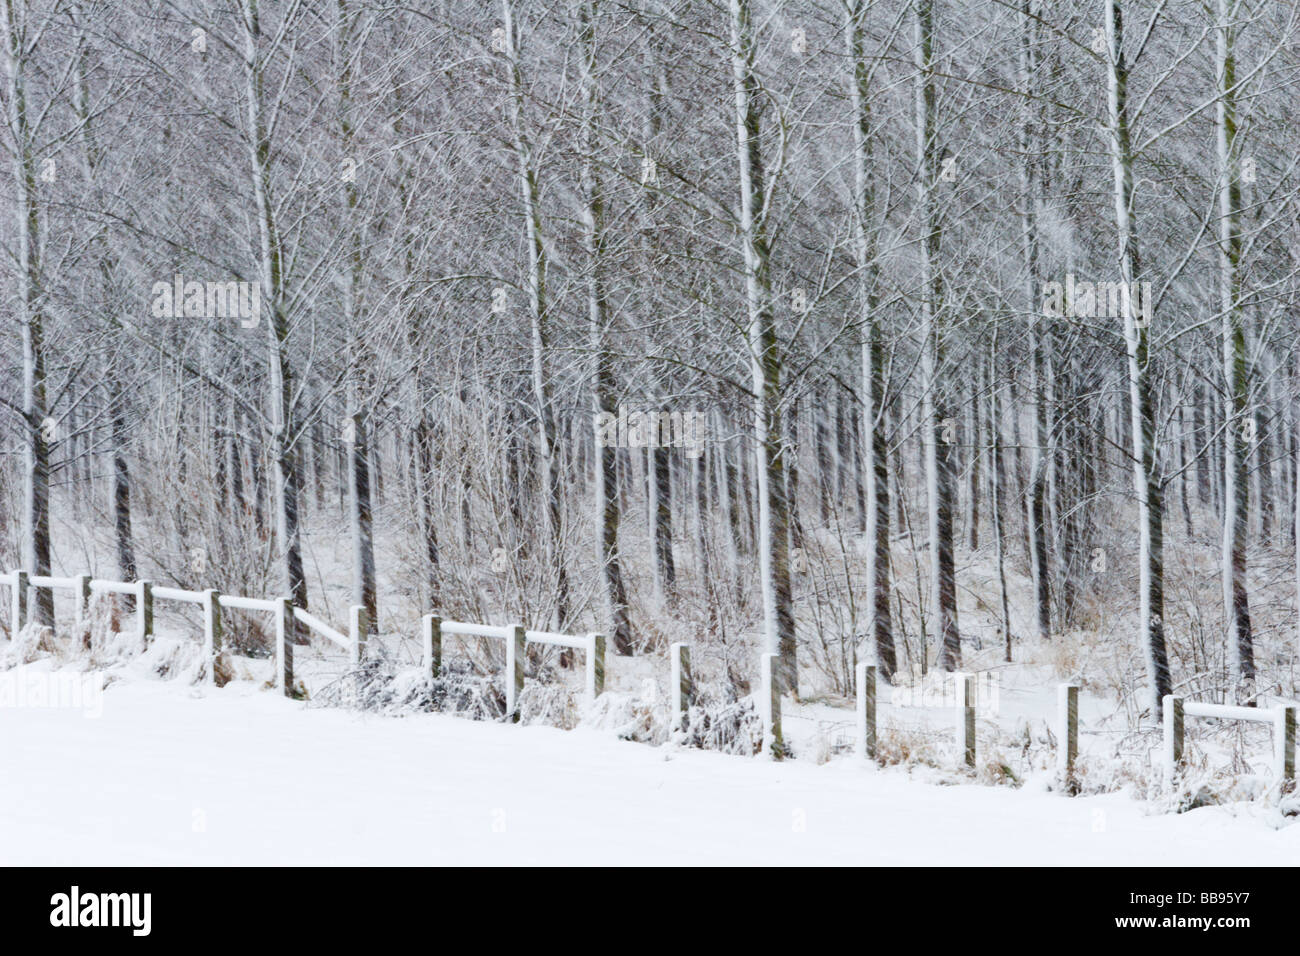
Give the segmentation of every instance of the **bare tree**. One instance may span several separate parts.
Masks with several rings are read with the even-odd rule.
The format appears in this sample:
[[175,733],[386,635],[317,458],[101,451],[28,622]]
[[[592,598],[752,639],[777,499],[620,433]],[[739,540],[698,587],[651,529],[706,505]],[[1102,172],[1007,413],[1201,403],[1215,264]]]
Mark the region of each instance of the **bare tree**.
[[769,239],[766,231],[771,197],[765,185],[765,170],[761,135],[762,111],[759,84],[754,69],[754,44],[752,11],[749,0],[731,0],[731,46],[740,195],[739,232],[743,249],[754,416],[754,439],[759,521],[759,554],[766,652],[779,655],[781,664],[778,678],[782,693],[798,693],[798,672],[789,567],[789,515],[785,484],[780,403],[781,371],[772,298]]
[[[1130,304],[1123,317],[1128,356],[1128,381],[1133,478],[1139,513],[1139,570],[1140,624],[1146,659],[1152,712],[1162,717],[1162,700],[1171,688],[1164,628],[1163,494],[1157,456],[1155,408],[1150,381],[1150,329]],[[1128,98],[1129,68],[1126,56],[1122,3],[1118,0],[1106,0],[1107,80],[1110,128],[1109,133],[1121,280],[1131,291],[1143,273],[1139,251],[1134,202],[1134,158],[1131,140]]]

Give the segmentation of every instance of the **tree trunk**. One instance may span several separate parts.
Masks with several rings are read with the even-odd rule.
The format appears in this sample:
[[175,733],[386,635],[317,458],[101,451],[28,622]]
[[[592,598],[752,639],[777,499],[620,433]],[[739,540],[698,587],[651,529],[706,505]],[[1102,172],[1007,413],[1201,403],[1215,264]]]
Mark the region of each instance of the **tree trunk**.
[[1030,489],[1027,527],[1036,613],[1037,635],[1043,642],[1051,638],[1051,601],[1050,570],[1047,537],[1048,524],[1047,503],[1048,431],[1047,424],[1043,317],[1036,284],[1040,277],[1038,223],[1039,190],[1041,185],[1038,163],[1039,146],[1035,122],[1036,110],[1032,85],[1037,75],[1035,21],[1031,15],[1030,0],[1021,0],[1022,25],[1020,51],[1021,81],[1025,88],[1024,120],[1020,130],[1022,203],[1022,232],[1026,270],[1026,307],[1031,329],[1030,357],[1034,422],[1034,437],[1030,460]]
[[422,415],[416,427],[415,440],[419,473],[416,479],[417,492],[419,497],[421,528],[427,565],[428,606],[436,612],[440,610],[442,597],[441,590],[440,557],[435,518],[434,429],[428,415]]
[[1210,503],[1212,495],[1211,476],[1212,456],[1206,446],[1208,442],[1205,420],[1206,399],[1204,386],[1198,383],[1193,391],[1192,425],[1193,449],[1196,456],[1196,474],[1197,496],[1200,503],[1205,506]]
[[789,563],[789,518],[783,470],[781,413],[779,408],[781,368],[772,303],[764,169],[760,139],[762,91],[754,70],[755,45],[749,0],[731,0],[732,55],[740,187],[740,230],[743,247],[754,409],[755,466],[758,486],[759,536],[758,546],[764,614],[765,652],[780,655],[778,671],[773,676],[781,693],[798,694],[798,676]]
[[[786,477],[786,494],[790,515],[790,538],[792,547],[802,549],[804,545],[804,526],[801,516],[800,502],[801,470],[799,466],[799,451],[800,447],[799,434],[799,403],[797,398],[792,401],[784,422],[787,454],[785,471]],[[825,498],[823,496],[822,513],[822,522],[824,526],[827,522]]]
[[376,573],[374,554],[369,441],[368,443],[365,417],[357,408],[358,399],[354,397],[352,414],[349,420],[351,435],[345,451],[348,457],[348,487],[349,523],[353,552],[353,602],[367,608],[369,633],[378,631]]
[[[828,396],[824,393],[819,396],[814,392],[814,406],[812,413],[814,427],[817,488],[819,503],[819,521],[821,527],[828,528],[831,522],[831,503],[834,496],[834,468],[829,431],[828,412]],[[797,435],[797,420],[792,411],[790,430],[793,437]],[[792,512],[797,516],[799,510],[797,500],[791,498]],[[798,448],[798,442],[796,437],[791,448]],[[794,469],[792,460],[790,471]]]
[[871,591],[871,623],[869,627],[879,676],[889,682],[897,669],[890,603],[890,502],[882,330],[877,293],[878,268],[875,246],[875,198],[868,62],[865,44],[867,4],[860,0],[851,0],[847,11],[846,38],[853,76],[850,88],[854,119],[852,126],[854,141],[854,212],[856,264],[859,271],[859,298],[863,324],[863,340],[861,348],[862,446],[866,481],[865,510],[866,539],[868,544],[866,578]]
[[1253,704],[1255,672],[1247,587],[1246,553],[1249,507],[1248,450],[1257,423],[1250,409],[1246,343],[1240,298],[1240,183],[1237,171],[1234,32],[1229,13],[1229,0],[1218,0],[1216,42],[1216,71],[1219,84],[1216,127],[1219,175],[1219,211],[1220,291],[1223,328],[1222,351],[1228,426],[1224,430],[1224,486],[1222,574],[1228,640],[1234,654],[1236,669],[1235,696],[1239,702]]
[[[596,0],[589,0],[580,7],[583,60],[583,89],[584,93],[582,183],[584,201],[585,251],[588,258],[587,296],[591,346],[595,364],[592,380],[594,416],[617,415],[614,377],[611,357],[605,342],[609,319],[604,274],[604,197],[596,157],[596,130],[600,95],[596,70],[595,24],[597,9]],[[625,656],[634,652],[618,543],[618,531],[621,517],[617,461],[617,442],[600,441],[596,450],[596,479],[593,484],[595,512],[598,520],[598,560],[602,567],[608,622],[615,652]]]
[[672,517],[672,495],[670,450],[657,442],[659,433],[657,425],[654,430],[654,442],[648,450],[648,459],[651,471],[650,480],[653,491],[653,502],[651,510],[651,521],[655,558],[656,582],[662,595],[670,599],[674,596],[676,587],[676,570],[673,552]]
[[[349,519],[353,554],[353,603],[366,607],[368,633],[377,633],[379,629],[375,559],[374,555],[369,422],[364,405],[368,364],[366,350],[359,327],[358,304],[365,268],[360,227],[356,220],[359,197],[355,178],[345,178],[343,185],[344,204],[343,227],[346,231],[347,269],[343,299],[343,323],[350,341],[349,409],[348,462]],[[355,157],[354,128],[352,114],[352,28],[345,0],[338,0],[338,33],[342,67],[338,78],[340,138],[342,157]]]
[[979,399],[980,361],[977,354],[973,359],[973,376],[968,407],[966,436],[967,450],[966,501],[968,546],[973,553],[979,546],[981,430],[980,403]]
[[134,553],[131,506],[131,484],[125,449],[128,439],[124,395],[119,394],[113,408],[110,428],[113,469],[114,522],[118,569],[124,581],[135,581],[138,575]]
[[934,596],[939,651],[936,664],[943,671],[959,670],[962,659],[958,621],[953,544],[953,507],[955,446],[947,394],[939,381],[943,360],[943,280],[937,264],[942,228],[934,190],[939,177],[933,56],[934,43],[933,0],[916,0],[916,34],[915,51],[917,76],[915,92],[918,208],[924,234],[920,245],[923,278],[922,305],[922,406],[926,460],[932,592]]
[[999,586],[1000,625],[1004,643],[1004,661],[1012,662],[1012,639],[1005,567],[1005,552],[1003,518],[1004,513],[1003,478],[1004,474],[1002,442],[1002,415],[999,406],[1000,384],[998,370],[998,328],[995,320],[993,331],[989,365],[989,414],[992,461],[990,465],[992,518],[996,549],[996,558]]
[[[24,5],[3,4],[8,123],[14,150],[15,226],[17,237],[17,295],[20,321],[23,374],[22,416],[25,445],[24,454],[23,567],[32,575],[48,576],[51,572],[50,503],[50,446],[57,430],[54,420],[48,417],[45,361],[41,232],[31,118],[28,113],[26,25],[15,20]],[[35,588],[34,621],[42,626],[54,626],[52,588]]]
[[556,436],[555,412],[546,364],[550,349],[550,306],[547,287],[547,259],[543,239],[538,178],[529,141],[524,128],[525,96],[516,35],[512,0],[503,0],[504,37],[513,112],[512,121],[513,145],[519,167],[519,179],[529,260],[529,289],[532,349],[532,387],[538,422],[537,445],[545,512],[547,559],[555,575],[556,625],[561,632],[567,627],[569,619],[569,587],[563,552],[562,493],[555,452]]
[[[1123,319],[1128,358],[1128,376],[1134,482],[1139,511],[1139,557],[1140,625],[1146,657],[1152,714],[1163,720],[1162,698],[1172,690],[1163,625],[1164,603],[1163,576],[1163,493],[1157,463],[1155,407],[1149,380],[1149,330],[1146,322],[1139,322],[1131,306]],[[1105,5],[1108,58],[1108,96],[1111,153],[1121,280],[1132,290],[1142,272],[1133,202],[1133,155],[1130,137],[1127,92],[1129,73],[1124,44],[1121,0],[1107,0]]]
[[257,268],[267,327],[270,416],[270,443],[277,475],[273,488],[277,527],[277,542],[284,592],[300,607],[306,608],[308,594],[302,559],[298,512],[300,480],[290,361],[288,355],[289,322],[281,246],[271,188],[271,146],[263,116],[263,62],[259,51],[260,25],[257,0],[244,0],[243,9],[245,49],[244,64],[248,146],[257,230]]

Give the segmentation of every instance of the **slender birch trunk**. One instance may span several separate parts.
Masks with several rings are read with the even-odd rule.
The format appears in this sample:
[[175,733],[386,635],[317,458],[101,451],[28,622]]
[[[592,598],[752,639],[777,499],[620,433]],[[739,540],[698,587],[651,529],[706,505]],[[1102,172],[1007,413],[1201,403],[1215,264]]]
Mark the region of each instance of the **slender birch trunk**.
[[958,622],[953,545],[953,506],[955,442],[951,440],[948,399],[938,380],[943,360],[943,280],[937,264],[941,240],[940,214],[934,192],[939,170],[933,57],[934,43],[933,0],[915,0],[916,24],[915,51],[917,74],[915,89],[918,211],[923,233],[920,245],[922,261],[922,406],[927,482],[932,591],[937,625],[935,629],[940,650],[935,664],[943,671],[959,670],[962,659]]
[[1296,563],[1295,572],[1297,616],[1297,638],[1296,645],[1300,648],[1300,361],[1291,363],[1291,381],[1292,399],[1291,403],[1293,440],[1292,445],[1292,517],[1293,543]]
[[754,409],[755,465],[758,489],[759,535],[758,546],[764,614],[765,652],[779,654],[778,674],[773,675],[782,693],[798,694],[798,675],[789,563],[789,516],[782,455],[782,427],[779,403],[781,370],[772,300],[764,168],[760,139],[762,94],[754,69],[755,43],[749,0],[731,0],[731,37],[740,187],[740,231],[743,247]]
[[734,495],[735,481],[730,449],[731,439],[723,440],[723,436],[729,434],[730,424],[720,410],[715,409],[711,416],[711,430],[715,440],[712,459],[716,497],[718,501],[719,521],[724,532],[721,536],[725,562],[726,586],[720,594],[739,588],[740,574],[740,523],[738,511],[739,505]]
[[1026,93],[1023,122],[1019,130],[1022,159],[1019,164],[1022,190],[1022,239],[1024,248],[1026,309],[1030,322],[1034,444],[1030,456],[1030,481],[1028,531],[1038,639],[1050,640],[1051,618],[1051,585],[1047,536],[1048,526],[1047,494],[1048,440],[1043,317],[1038,295],[1039,269],[1038,209],[1040,198],[1041,179],[1038,163],[1040,148],[1037,129],[1033,86],[1037,72],[1034,20],[1031,0],[1021,0],[1022,25],[1020,51],[1021,83]]
[[653,444],[648,450],[649,478],[653,492],[650,520],[655,560],[655,579],[660,595],[671,600],[676,593],[676,569],[673,550],[672,519],[672,493],[670,450],[659,441],[661,426],[657,417],[651,427]]
[[973,552],[979,548],[980,491],[981,427],[979,388],[981,358],[977,353],[973,358],[974,365],[967,414],[967,486],[966,507],[968,518],[966,529],[969,549]]
[[532,390],[538,419],[537,446],[545,514],[547,559],[555,574],[556,592],[556,625],[561,631],[567,627],[570,613],[569,586],[563,551],[562,494],[556,458],[556,423],[547,365],[550,348],[550,306],[547,287],[547,257],[543,239],[538,178],[530,142],[524,130],[525,97],[512,0],[502,0],[505,48],[513,113],[512,120],[513,145],[519,167],[519,179],[529,260],[529,289],[532,351]]
[[1255,668],[1248,597],[1246,551],[1249,513],[1248,430],[1254,430],[1255,420],[1250,409],[1246,338],[1242,319],[1239,266],[1242,248],[1240,229],[1241,186],[1237,170],[1234,33],[1233,20],[1236,4],[1230,0],[1217,0],[1216,71],[1219,88],[1216,123],[1219,176],[1219,244],[1223,374],[1229,426],[1224,429],[1224,494],[1222,552],[1222,577],[1228,640],[1234,655],[1236,674],[1235,695],[1239,702],[1253,704]]
[[429,414],[422,414],[415,431],[415,440],[418,472],[416,483],[420,506],[420,517],[427,573],[427,584],[429,592],[429,607],[436,611],[441,610],[441,598],[440,551],[435,520],[436,475],[434,457],[434,428]]
[[[37,189],[37,160],[33,145],[34,131],[28,111],[28,57],[25,6],[6,0],[0,7],[4,20],[7,121],[14,160],[17,301],[20,321],[23,377],[22,411],[24,438],[24,496],[23,517],[24,567],[30,574],[48,576],[51,572],[50,504],[50,447],[54,434],[47,407],[44,296],[41,250],[41,225]],[[52,589],[38,587],[35,591],[34,619],[39,625],[54,626]]]
[[719,611],[709,552],[710,525],[709,502],[708,460],[706,449],[700,448],[693,454],[692,464],[695,506],[695,548],[697,559],[697,573],[701,586],[701,590],[707,607],[710,633],[717,634],[719,623]]
[[[1258,400],[1253,403],[1254,411],[1256,442],[1253,453],[1255,464],[1253,470],[1257,480],[1256,495],[1259,530],[1259,543],[1266,548],[1274,544],[1276,492],[1274,483],[1271,423],[1269,419],[1268,409],[1272,408],[1272,385],[1274,377],[1266,356],[1261,355],[1263,365],[1256,374],[1259,392]],[[1253,450],[1248,445],[1246,452],[1248,462]]]
[[267,329],[271,447],[277,474],[273,487],[277,527],[277,545],[282,572],[282,586],[297,606],[306,608],[308,595],[302,557],[299,523],[300,473],[292,388],[292,372],[288,352],[289,325],[282,250],[271,189],[271,149],[263,103],[264,64],[259,48],[261,34],[258,0],[244,0],[243,9],[245,49],[244,56],[247,131],[257,233],[257,271]]
[[[583,68],[582,78],[584,104],[582,178],[585,251],[588,259],[587,293],[591,348],[595,364],[592,379],[593,411],[598,418],[602,413],[616,414],[616,390],[611,357],[605,341],[609,322],[604,272],[604,196],[596,158],[596,127],[600,98],[597,74],[595,29],[598,6],[596,0],[587,0],[580,9]],[[620,655],[631,655],[633,647],[627,599],[618,544],[618,533],[621,516],[617,469],[617,446],[601,441],[596,451],[596,479],[593,484],[595,510],[598,521],[598,558],[602,568],[607,611],[614,650]]]
[[[353,603],[366,607],[368,632],[376,633],[379,629],[373,531],[373,510],[370,462],[369,418],[365,411],[363,390],[369,364],[366,347],[359,329],[358,306],[365,266],[359,225],[356,220],[359,198],[355,177],[344,179],[344,227],[347,231],[347,269],[344,292],[344,325],[350,341],[350,368],[348,388],[349,422],[347,439],[349,521],[353,554]],[[339,76],[339,126],[343,158],[355,160],[355,128],[352,115],[352,32],[346,0],[338,0],[339,34],[341,70]]]
[[872,614],[869,629],[874,645],[875,660],[879,675],[888,682],[893,676],[897,667],[890,603],[890,500],[885,406],[884,355],[877,291],[879,267],[876,261],[875,238],[875,200],[870,91],[865,39],[865,19],[867,4],[859,0],[848,0],[845,38],[854,75],[850,87],[853,117],[855,193],[854,210],[856,263],[859,274],[864,339],[861,347],[862,445],[866,466],[865,521],[868,546],[866,577],[871,589]]
[[[676,594],[677,576],[673,544],[673,500],[671,451],[667,440],[668,419],[662,416],[666,411],[656,392],[656,408],[649,411],[649,435],[647,444],[649,533],[652,542],[654,579],[657,595],[672,601]],[[642,132],[645,154],[643,161],[641,202],[645,224],[641,231],[640,244],[645,267],[653,272],[658,268],[655,217],[660,204],[656,188],[660,180],[654,151],[660,144],[662,108],[667,92],[667,81],[653,19],[647,22],[645,50],[646,56],[646,94],[642,115]],[[657,4],[650,4],[647,12],[658,15]],[[646,297],[650,309],[654,307],[653,293]]]
[[1005,549],[1003,523],[1004,496],[1002,486],[1004,471],[1002,459],[1002,416],[999,403],[1000,384],[998,370],[998,327],[995,319],[993,329],[989,360],[989,414],[992,461],[990,465],[992,519],[996,548],[996,559],[999,587],[1000,624],[1004,642],[1004,661],[1012,662],[1012,639],[1007,585],[1005,567]]
[[835,392],[836,397],[835,408],[835,496],[838,508],[848,510],[851,499],[850,476],[852,472],[853,450],[853,441],[847,397],[843,389],[837,385]]
[[133,542],[130,474],[125,451],[129,437],[124,396],[116,392],[111,415],[110,432],[111,456],[113,468],[113,506],[117,565],[123,581],[132,581],[138,578]]
[[1196,454],[1196,480],[1198,501],[1203,505],[1208,505],[1212,499],[1212,486],[1211,471],[1212,457],[1205,448],[1207,441],[1206,415],[1205,411],[1207,402],[1204,386],[1198,382],[1193,389],[1192,424],[1192,433],[1193,449]]
[[[1163,720],[1162,698],[1172,691],[1163,625],[1164,607],[1163,566],[1163,494],[1157,461],[1155,409],[1150,382],[1149,328],[1146,322],[1138,322],[1135,309],[1129,307],[1124,317],[1130,404],[1133,476],[1139,509],[1139,553],[1140,627],[1146,658],[1152,713]],[[1142,273],[1133,203],[1133,155],[1130,135],[1127,92],[1129,71],[1125,53],[1121,0],[1106,0],[1105,11],[1108,58],[1107,78],[1111,152],[1121,279],[1131,290]]]
[[[814,454],[816,466],[816,487],[819,505],[819,525],[824,528],[829,527],[831,522],[831,502],[835,495],[833,480],[834,468],[830,437],[831,425],[829,418],[830,389],[825,389],[820,396],[814,391],[814,406],[812,410],[812,427],[814,439]],[[798,419],[792,404],[791,414],[787,418],[792,448],[798,448]],[[798,500],[792,494],[791,501],[797,524],[799,511]],[[793,460],[787,474],[795,471]]]

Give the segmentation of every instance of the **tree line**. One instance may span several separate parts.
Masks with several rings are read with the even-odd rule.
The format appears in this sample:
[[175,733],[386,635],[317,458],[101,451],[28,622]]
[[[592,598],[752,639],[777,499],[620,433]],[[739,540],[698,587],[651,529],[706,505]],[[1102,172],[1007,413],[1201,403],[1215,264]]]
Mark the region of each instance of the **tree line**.
[[[1009,661],[1019,640],[1057,641],[1095,624],[1095,602],[1120,598],[1145,664],[1143,706],[1152,711],[1182,670],[1247,703],[1273,678],[1257,673],[1250,570],[1294,548],[1297,506],[1295,105],[1300,52],[1293,6],[1225,0],[1195,8],[1134,0],[806,0],[486,2],[39,0],[0,7],[4,78],[3,280],[13,344],[0,364],[0,542],[7,564],[47,575],[54,565],[111,560],[116,576],[288,595],[316,607],[329,579],[303,538],[347,532],[352,595],[378,630],[400,630],[409,606],[486,619],[507,613],[552,630],[602,629],[621,655],[688,637],[705,643],[737,686],[747,685],[753,642],[779,656],[782,688],[850,687],[856,658],[870,655],[884,677],[955,669],[990,637]],[[1219,562],[1222,634],[1204,659],[1176,633],[1189,618],[1167,587],[1170,548],[1184,546]],[[381,607],[380,573],[400,583],[403,597]],[[37,591],[36,620],[53,623],[51,592]],[[966,622],[958,608],[976,590],[982,610]]]

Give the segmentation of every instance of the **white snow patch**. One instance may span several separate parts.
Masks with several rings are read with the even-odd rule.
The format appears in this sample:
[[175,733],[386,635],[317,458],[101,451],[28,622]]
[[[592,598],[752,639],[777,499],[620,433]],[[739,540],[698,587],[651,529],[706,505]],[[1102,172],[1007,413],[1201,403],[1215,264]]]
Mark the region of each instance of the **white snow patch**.
[[1256,804],[1204,808],[1183,814],[1151,814],[1124,793],[1069,799],[1033,787],[933,786],[897,769],[880,771],[843,757],[819,767],[809,760],[786,763],[620,741],[607,731],[484,723],[435,714],[393,719],[312,708],[261,691],[245,680],[215,692],[176,681],[123,679],[108,687],[99,720],[72,709],[7,708],[0,711],[0,862],[7,864],[1039,864],[1283,865],[1300,858],[1300,826],[1280,827],[1278,810]]

